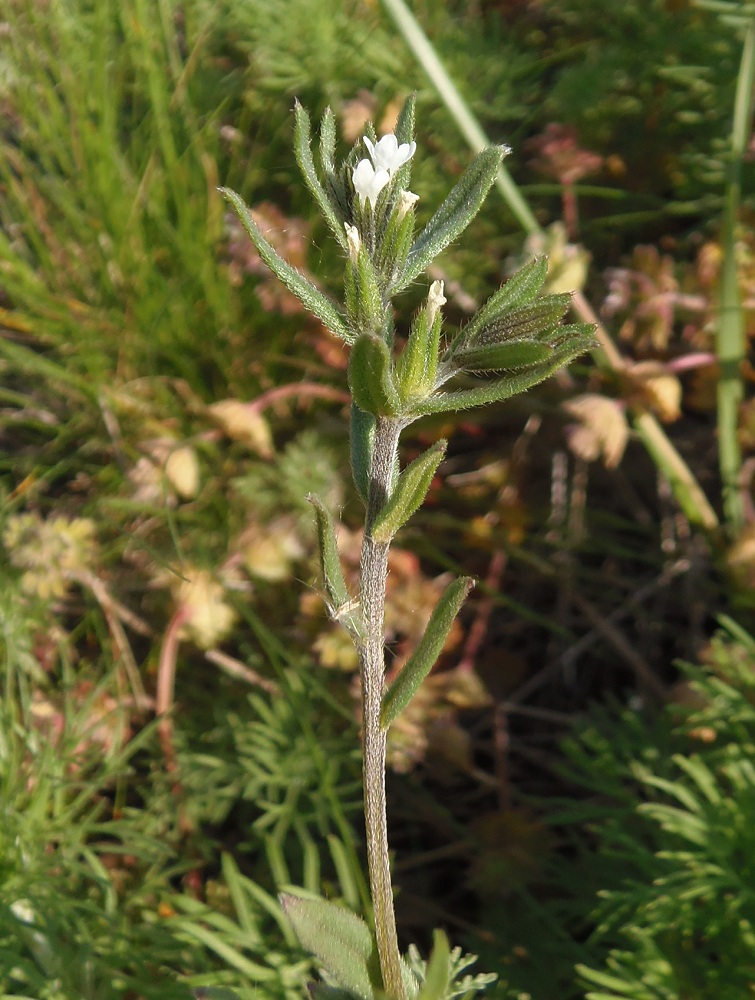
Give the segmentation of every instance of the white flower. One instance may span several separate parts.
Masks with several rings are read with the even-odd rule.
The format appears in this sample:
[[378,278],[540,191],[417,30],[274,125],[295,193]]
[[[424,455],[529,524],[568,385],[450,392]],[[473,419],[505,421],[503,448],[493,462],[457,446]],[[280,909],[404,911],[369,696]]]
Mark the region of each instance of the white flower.
[[384,169],[376,169],[368,159],[362,159],[353,170],[352,178],[355,190],[363,204],[366,199],[374,210],[379,192],[389,183],[390,177],[389,172]]
[[362,137],[377,171],[386,170],[391,178],[397,170],[412,157],[416,149],[416,142],[398,144],[398,140],[394,134],[390,133],[382,137],[375,145],[367,136]]

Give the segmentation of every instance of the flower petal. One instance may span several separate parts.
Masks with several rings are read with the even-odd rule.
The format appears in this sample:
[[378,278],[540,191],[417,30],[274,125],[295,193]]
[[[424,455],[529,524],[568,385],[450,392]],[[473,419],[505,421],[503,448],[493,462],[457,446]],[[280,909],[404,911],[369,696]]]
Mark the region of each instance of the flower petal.
[[352,180],[356,191],[361,201],[368,200],[373,210],[380,191],[389,183],[390,177],[389,172],[384,169],[376,169],[368,159],[362,159],[355,167],[352,174]]
[[385,170],[391,176],[406,162],[412,157],[416,149],[416,142],[398,144],[395,134],[389,133],[384,136],[375,144],[365,135],[364,142],[369,152],[376,171]]

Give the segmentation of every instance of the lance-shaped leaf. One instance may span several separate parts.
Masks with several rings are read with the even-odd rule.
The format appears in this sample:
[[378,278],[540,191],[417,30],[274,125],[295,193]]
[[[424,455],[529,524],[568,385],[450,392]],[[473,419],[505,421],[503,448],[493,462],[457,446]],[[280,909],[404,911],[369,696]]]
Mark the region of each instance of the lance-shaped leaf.
[[[415,115],[416,97],[413,93],[406,100],[398,117],[394,133],[399,145],[406,143],[410,144],[415,138]],[[410,183],[413,160],[411,158],[396,171],[397,186],[400,189],[407,189]]]
[[408,261],[394,290],[398,291],[410,284],[432,261],[439,253],[463,231],[479,210],[496,176],[504,155],[504,149],[500,147],[489,147],[478,154],[428,223],[411,248]]
[[335,162],[336,139],[337,133],[336,118],[330,107],[327,107],[321,120],[320,131],[320,143],[319,150],[322,169],[326,176],[334,175],[336,171]]
[[455,618],[473,584],[473,579],[466,577],[462,577],[451,582],[442,595],[431,615],[423,637],[398,676],[384,697],[381,712],[381,725],[386,730],[409,703],[422,682],[434,665],[444,646]]
[[350,451],[352,475],[356,489],[363,503],[367,506],[369,493],[370,473],[374,443],[376,421],[373,415],[362,410],[352,402],[351,410],[350,433]]
[[[412,324],[407,342],[396,364],[396,376],[400,395],[404,401],[416,396],[423,396],[434,387],[437,372],[440,337],[442,325],[442,314],[439,304],[446,301],[441,296],[434,305],[428,304],[420,312]],[[438,287],[439,283],[434,283],[432,288]]]
[[396,416],[400,412],[401,402],[394,382],[392,358],[389,349],[383,339],[371,333],[364,333],[359,336],[351,350],[348,373],[350,390],[354,401],[359,408],[376,416]]
[[446,1000],[449,994],[450,976],[450,949],[447,937],[443,931],[435,929],[433,933],[433,949],[426,968],[425,979],[417,1000]]
[[415,120],[416,94],[410,94],[405,101],[397,119],[394,131],[398,144],[411,143],[415,137]]
[[383,279],[384,287],[390,288],[400,275],[405,265],[413,239],[415,220],[415,210],[413,205],[409,205],[403,214],[395,206],[390,212],[376,248],[374,258],[376,269]]
[[[343,222],[318,177],[311,150],[311,139],[310,120],[307,112],[297,100],[295,104],[295,153],[297,161],[306,183],[327,222],[341,246],[346,250],[347,246]],[[321,142],[321,151],[323,145],[329,146],[331,131],[333,136],[333,149],[335,144],[334,116],[328,107],[325,114],[321,128],[325,134]]]
[[440,392],[415,402],[411,408],[412,417],[418,417],[435,413],[452,412],[480,405],[501,401],[526,390],[537,384],[590,349],[594,346],[594,327],[590,324],[574,324],[561,327],[551,333],[559,333],[559,342],[554,345],[549,360],[523,372],[482,384],[472,388]]
[[347,311],[351,328],[358,333],[373,332],[382,328],[384,324],[386,311],[382,299],[378,277],[370,255],[365,245],[360,243],[355,260],[350,259],[346,265],[345,296]]
[[379,977],[375,983],[376,949],[372,934],[363,920],[344,908],[323,899],[306,897],[287,893],[281,896],[281,904],[303,947],[314,955],[339,986],[350,991],[362,1000],[372,1000],[375,986],[379,984]]
[[390,542],[396,533],[409,519],[423,503],[438,467],[444,456],[447,444],[447,440],[441,439],[411,463],[406,468],[399,476],[388,499],[376,517],[369,533],[376,542]]
[[220,192],[233,207],[246,231],[262,259],[273,272],[300,301],[315,316],[333,333],[348,343],[352,343],[354,339],[336,305],[299,271],[280,257],[251,217],[250,211],[240,196],[235,192],[227,188],[219,188]]
[[513,340],[484,346],[474,346],[469,349],[460,349],[454,353],[452,364],[467,372],[477,372],[511,370],[526,368],[547,361],[550,357],[553,349],[550,345],[541,343],[535,340]]
[[548,271],[548,258],[540,257],[532,260],[521,268],[485,302],[468,324],[462,329],[455,342],[473,343],[480,331],[487,325],[493,323],[510,312],[532,301],[540,291],[546,279]]
[[481,328],[472,342],[465,338],[462,347],[496,343],[506,340],[518,338],[523,339],[535,337],[548,332],[559,325],[571,302],[571,293],[563,293],[558,295],[546,296],[501,315]]
[[312,493],[305,498],[313,505],[316,517],[321,570],[328,598],[329,611],[332,618],[341,622],[352,634],[360,635],[362,630],[362,620],[348,591],[338,551],[334,524],[330,513],[321,499]]

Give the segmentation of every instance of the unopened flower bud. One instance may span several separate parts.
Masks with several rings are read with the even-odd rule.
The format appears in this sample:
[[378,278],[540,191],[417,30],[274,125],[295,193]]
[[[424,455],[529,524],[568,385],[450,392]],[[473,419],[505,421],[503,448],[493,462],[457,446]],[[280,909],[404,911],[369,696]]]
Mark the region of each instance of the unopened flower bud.
[[409,191],[403,190],[400,194],[396,209],[399,220],[402,220],[418,201],[419,200],[419,196]]
[[352,264],[356,267],[359,252],[361,247],[361,239],[358,229],[354,226],[347,223],[344,224],[347,238],[349,255]]
[[440,280],[435,280],[431,285],[428,293],[427,306],[428,322],[432,326],[438,312],[447,301],[443,294],[444,288],[444,283]]

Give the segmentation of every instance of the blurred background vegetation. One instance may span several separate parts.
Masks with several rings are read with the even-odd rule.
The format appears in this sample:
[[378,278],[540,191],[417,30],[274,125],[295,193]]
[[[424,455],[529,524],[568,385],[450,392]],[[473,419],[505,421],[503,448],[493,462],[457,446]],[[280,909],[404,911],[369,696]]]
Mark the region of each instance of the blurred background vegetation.
[[[455,122],[379,0],[6,0],[0,19],[0,480],[3,542],[0,599],[0,989],[2,997],[87,1000],[190,997],[190,988],[229,984],[243,997],[298,998],[312,969],[279,911],[275,892],[288,883],[307,886],[366,913],[354,653],[321,608],[308,491],[341,508],[343,559],[357,571],[359,507],[349,482],[344,352],[262,268],[215,189],[222,183],[239,190],[283,254],[337,296],[342,265],[299,180],[291,145],[294,97],[317,118],[328,104],[337,112],[345,152],[370,118],[387,130],[408,92],[418,94],[418,146],[413,184],[427,218],[470,158]],[[608,6],[601,0],[414,0],[412,10],[490,140],[511,145],[507,167],[543,231],[558,280],[583,291],[624,359],[621,371],[590,359],[517,401],[473,417],[423,423],[406,438],[406,457],[443,433],[452,442],[429,501],[392,554],[388,620],[394,670],[399,670],[451,571],[480,578],[441,663],[399,724],[390,749],[389,799],[400,937],[425,949],[437,925],[497,974],[500,1000],[741,998],[755,991],[755,700],[753,470],[755,407],[745,392],[733,430],[716,421],[721,261],[733,253],[747,346],[755,335],[752,159],[744,149],[736,231],[722,229],[731,125],[742,47],[754,15],[746,3],[638,0]],[[473,226],[443,260],[450,325],[457,325],[533,248],[510,206],[494,192]],[[702,529],[681,510],[664,468],[627,416],[652,412],[721,520],[726,521],[717,455],[725,433],[739,446],[743,523]],[[423,284],[406,295],[406,318],[427,290]]]

